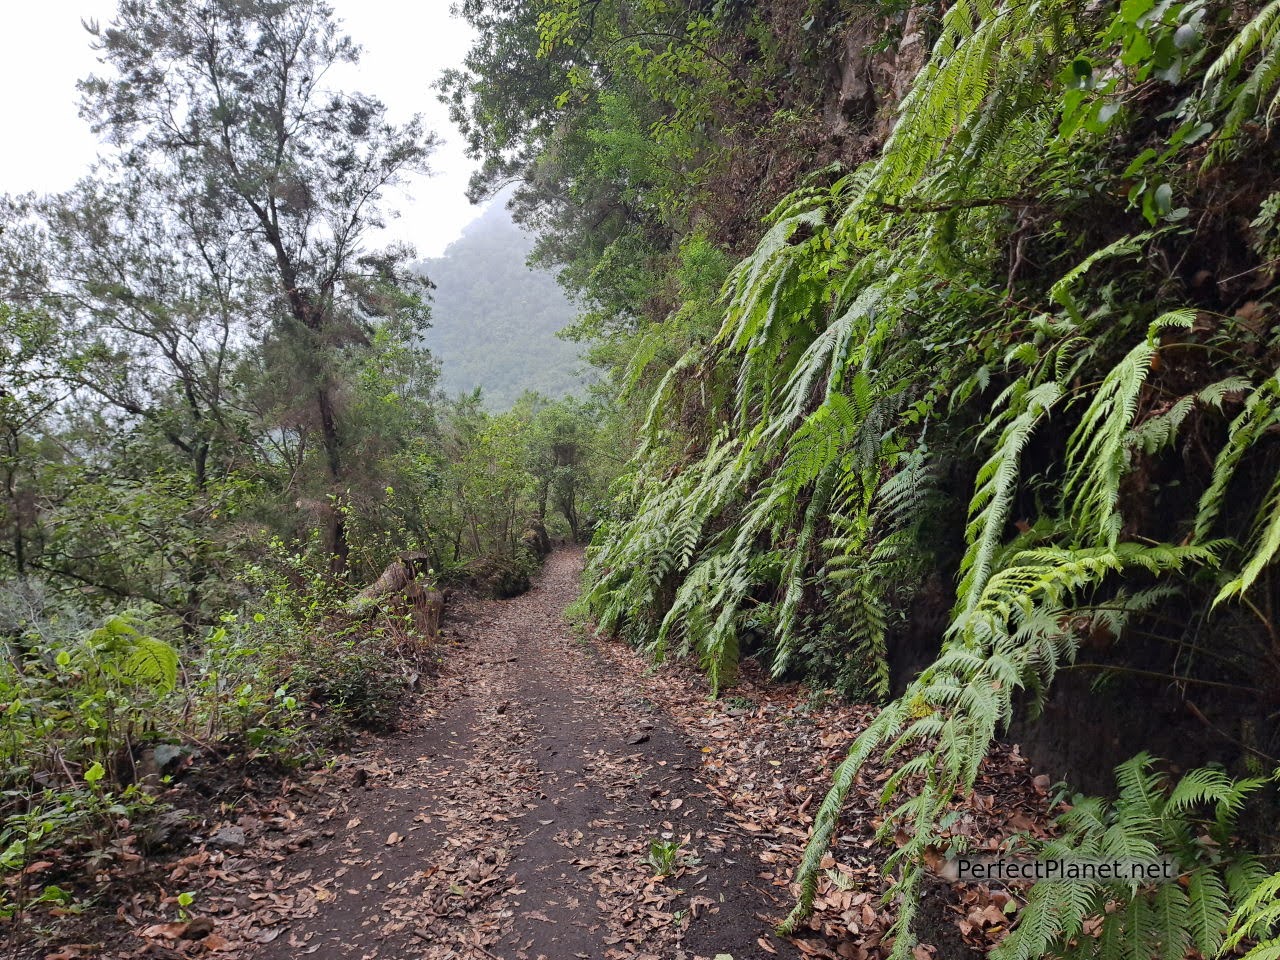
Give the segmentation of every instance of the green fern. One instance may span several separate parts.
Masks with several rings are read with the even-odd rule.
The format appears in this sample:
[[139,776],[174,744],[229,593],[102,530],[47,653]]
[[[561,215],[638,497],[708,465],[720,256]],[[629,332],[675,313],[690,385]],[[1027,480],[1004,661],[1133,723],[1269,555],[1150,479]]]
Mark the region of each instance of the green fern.
[[1249,545],[1249,553],[1239,574],[1223,586],[1214,601],[1215,605],[1231,597],[1245,593],[1254,583],[1265,567],[1271,564],[1280,550],[1280,478],[1276,479],[1266,497]]
[[152,637],[140,636],[135,638],[121,666],[121,674],[134,682],[151,685],[161,692],[168,692],[177,686],[179,663],[177,651],[166,642]]
[[1244,960],[1276,960],[1280,955],[1280,872],[1263,880],[1252,889],[1239,905],[1231,920],[1229,931],[1222,945],[1223,955],[1236,950],[1248,939],[1258,941],[1244,956]]
[[1133,348],[1126,357],[1106,375],[1067,445],[1068,474],[1062,497],[1071,504],[1073,527],[1099,544],[1114,545],[1120,535],[1122,519],[1118,510],[1121,481],[1128,468],[1129,432],[1137,414],[1139,398],[1157,349],[1156,338],[1160,330],[1173,326],[1191,327],[1195,311],[1183,310],[1165,314],[1152,323],[1147,339]]
[[[941,656],[855,740],[815,818],[813,833],[796,876],[802,890],[796,907],[781,929],[789,932],[809,912],[816,892],[818,869],[834,831],[843,801],[866,761],[875,753],[887,759],[911,747],[918,752],[909,770],[930,775],[916,800],[890,811],[880,832],[889,835],[909,816],[912,838],[890,856],[887,866],[902,869],[904,878],[923,870],[923,851],[937,840],[936,825],[954,796],[971,790],[993,738],[1012,715],[1015,692],[1028,687],[1047,688],[1057,667],[1075,656],[1074,640],[1060,626],[1073,598],[1099,585],[1108,576],[1137,568],[1156,574],[1174,574],[1189,564],[1215,564],[1217,546],[1179,547],[1165,545],[1150,547],[1119,543],[1116,547],[1071,550],[1041,549],[1023,552],[1007,567],[992,574],[973,608],[957,617]],[[908,956],[912,942],[905,921],[899,920],[894,956]],[[881,802],[888,805],[907,777],[896,775],[889,780]],[[900,879],[890,894],[899,894]]]
[[[1141,884],[1128,881],[1086,882],[1040,881],[1033,885],[1012,932],[992,953],[993,960],[1030,960],[1037,957],[1104,958],[1125,955],[1181,959],[1192,946],[1207,957],[1218,953],[1233,903],[1221,874],[1228,868],[1247,871],[1255,861],[1234,847],[1231,834],[1240,807],[1234,800],[1260,788],[1262,780],[1233,781],[1215,767],[1190,770],[1172,789],[1149,755],[1139,754],[1116,769],[1119,793],[1114,803],[1100,798],[1076,797],[1057,821],[1060,835],[1034,851],[1043,859],[1086,862],[1170,860],[1187,887],[1173,880]],[[1123,916],[1123,940],[1105,925],[1107,917]],[[1230,814],[1224,816],[1222,802],[1230,802]]]
[[1201,498],[1195,522],[1194,536],[1200,541],[1207,538],[1219,516],[1228,487],[1245,455],[1257,444],[1265,432],[1280,421],[1280,373],[1260,383],[1247,397],[1242,411],[1231,423],[1227,440],[1215,460],[1210,483]]
[[[1239,147],[1239,134],[1246,122],[1261,113],[1269,125],[1280,103],[1280,97],[1273,96],[1280,81],[1280,0],[1271,0],[1238,32],[1206,72],[1202,92],[1202,107],[1210,114],[1226,110],[1206,163],[1215,162]],[[1257,59],[1242,82],[1238,79],[1251,58]]]
[[102,626],[90,633],[89,642],[97,652],[105,673],[136,685],[149,687],[160,693],[166,693],[176,688],[180,663],[177,651],[167,642],[141,633],[134,618],[127,614],[111,616]]
[[[962,611],[970,611],[978,602],[990,576],[996,551],[1002,539],[1019,478],[1020,457],[1035,428],[1063,393],[1054,381],[1031,388],[1025,379],[1019,379],[1001,396],[1012,396],[1006,423],[993,453],[979,470],[975,483],[975,492],[969,507],[970,520],[966,530],[967,550],[960,566],[961,579],[958,592]],[[985,430],[984,434],[1001,424],[1002,418],[997,416]]]
[[[1150,210],[1151,230],[1089,229],[1078,246],[1070,230],[1118,188],[1168,173],[1167,159],[1123,155],[1137,137],[1111,136],[1100,118],[1087,135],[1066,130],[1064,98],[1077,94],[1100,106],[1142,102],[1147,90],[1117,67],[1110,92],[1069,88],[1063,72],[1097,85],[1100,64],[1121,63],[1114,4],[961,0],[942,13],[935,44],[880,155],[827,185],[808,185],[779,204],[760,243],[725,282],[725,318],[713,343],[686,352],[653,392],[634,480],[591,551],[589,597],[603,624],[660,656],[673,647],[698,655],[717,689],[730,679],[743,630],[764,630],[774,670],[791,670],[820,647],[815,622],[839,623],[850,656],[867,658],[876,690],[885,690],[888,647],[901,600],[892,584],[926,553],[912,536],[936,423],[945,433],[939,464],[956,457],[961,431],[984,452],[970,496],[954,615],[939,657],[856,740],[819,808],[798,876],[802,897],[784,928],[792,929],[813,903],[822,861],[857,773],[873,755],[893,767],[883,789],[886,835],[902,827],[911,838],[889,856],[900,907],[893,933],[895,955],[907,955],[923,856],[950,804],[972,786],[993,739],[1012,717],[1017,691],[1028,691],[1032,706],[1077,653],[1076,621],[1106,625],[1114,635],[1170,600],[1199,602],[1201,570],[1223,567],[1222,603],[1254,588],[1280,549],[1280,489],[1274,486],[1259,505],[1244,548],[1224,538],[1223,505],[1235,474],[1253,462],[1280,409],[1275,377],[1259,383],[1225,358],[1201,384],[1173,383],[1157,370],[1166,329],[1188,348],[1206,339],[1192,309],[1167,310],[1167,287],[1149,280],[1147,265],[1166,257],[1178,234]],[[1143,458],[1162,457],[1191,432],[1203,443],[1224,409],[1246,390],[1245,410],[1231,422],[1189,537],[1166,544],[1126,535],[1126,484]],[[1190,942],[1205,952],[1220,938],[1223,900],[1249,884],[1194,869],[1183,888],[1134,899],[1102,917],[1094,938],[1106,955],[1175,955]],[[1182,843],[1186,815],[1208,805],[1231,820],[1246,796],[1210,772],[1190,774],[1167,795],[1144,768],[1127,770],[1119,807],[1090,807],[1098,848],[1135,854]],[[1232,42],[1204,79],[1203,101],[1227,120],[1216,143],[1227,142],[1238,110],[1242,130],[1268,92],[1277,6],[1273,2]],[[1025,956],[1072,939],[1105,891],[1071,888],[1024,912]],[[1018,276],[1014,239],[1037,230],[1037,277]],[[1014,504],[1034,505],[1034,521],[1012,534]],[[1042,276],[1047,263],[1059,264],[1055,283]]]

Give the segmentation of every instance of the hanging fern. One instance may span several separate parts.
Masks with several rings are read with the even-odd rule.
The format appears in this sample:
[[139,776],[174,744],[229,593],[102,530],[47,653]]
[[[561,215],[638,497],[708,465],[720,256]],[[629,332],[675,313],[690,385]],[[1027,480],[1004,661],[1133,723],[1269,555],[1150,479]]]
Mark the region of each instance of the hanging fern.
[[[961,563],[959,594],[964,611],[969,611],[977,604],[989,579],[997,546],[1002,540],[1019,477],[1020,457],[1035,427],[1063,393],[1058,384],[1051,382],[1032,388],[1021,378],[1008,388],[997,401],[997,406],[1007,397],[1012,397],[1007,414],[1008,419],[992,454],[979,470],[975,484],[976,489],[969,508],[971,518],[965,532],[969,547]],[[984,434],[1003,423],[998,415],[985,430]]]
[[[1220,159],[1240,147],[1239,134],[1246,123],[1261,113],[1269,125],[1280,105],[1277,89],[1280,84],[1280,0],[1271,0],[1233,38],[1205,74],[1202,97],[1204,109],[1210,113],[1226,110],[1207,163]],[[1247,77],[1240,82],[1240,74],[1247,70]],[[1252,67],[1246,65],[1254,59]]]
[[1231,920],[1228,934],[1223,945],[1223,954],[1237,950],[1246,939],[1257,940],[1256,944],[1244,954],[1243,960],[1277,960],[1280,956],[1280,872],[1259,881],[1239,905]]
[[1189,328],[1194,320],[1194,311],[1184,310],[1165,314],[1152,323],[1147,339],[1133,348],[1127,356],[1106,375],[1069,442],[1067,452],[1068,474],[1062,497],[1071,504],[1073,527],[1094,542],[1114,545],[1120,534],[1122,518],[1119,513],[1120,483],[1129,466],[1129,433],[1137,413],[1140,394],[1156,352],[1158,331],[1173,326]]
[[[889,895],[907,896],[919,881],[925,849],[938,841],[936,825],[955,795],[969,793],[993,739],[1012,716],[1014,693],[1025,688],[1046,689],[1059,666],[1075,659],[1075,637],[1061,626],[1079,606],[1071,602],[1113,575],[1136,569],[1168,576],[1190,565],[1215,564],[1217,547],[1142,546],[1122,543],[1113,548],[1026,551],[990,577],[973,609],[954,620],[950,638],[938,659],[854,741],[815,817],[812,835],[796,877],[801,889],[796,908],[781,929],[789,933],[813,906],[820,866],[834,832],[844,800],[863,766],[874,753],[888,759],[911,748],[917,753],[888,780],[880,801],[887,806],[911,776],[924,778],[917,794],[889,811],[879,835],[888,836],[907,822],[912,837],[891,855],[885,867],[903,870]],[[895,957],[910,956],[910,913],[902,912],[895,925]],[[1130,598],[1123,613],[1132,616],[1155,597]]]
[[1248,547],[1248,555],[1238,575],[1224,585],[1215,599],[1216,604],[1233,596],[1245,593],[1254,583],[1265,568],[1273,563],[1280,549],[1280,476],[1268,492]]
[[[1221,948],[1233,904],[1248,904],[1261,872],[1258,861],[1237,849],[1232,832],[1246,799],[1266,781],[1256,778],[1234,781],[1217,768],[1194,768],[1173,785],[1145,752],[1117,767],[1118,796],[1113,803],[1101,798],[1074,797],[1068,810],[1057,818],[1058,837],[1030,851],[1041,859],[1085,863],[1170,861],[1179,880],[1140,884],[1129,881],[1037,881],[1031,888],[1014,929],[992,953],[993,960],[1037,960],[1042,957],[1081,958],[1128,956],[1183,958],[1192,946],[1204,956],[1214,956]],[[1113,916],[1123,918],[1123,953],[1115,952],[1121,943]]]
[[[590,599],[602,625],[661,655],[676,645],[699,656],[717,689],[730,680],[743,630],[770,632],[762,642],[776,672],[814,669],[820,625],[837,624],[850,657],[867,660],[873,693],[886,691],[888,650],[902,605],[894,584],[930,554],[914,535],[933,468],[953,499],[937,519],[963,546],[951,623],[937,659],[857,737],[817,812],[788,931],[808,912],[845,797],[870,758],[888,762],[883,835],[902,829],[909,839],[889,855],[898,905],[894,955],[907,956],[924,855],[949,807],[971,789],[993,740],[1011,720],[1018,690],[1034,703],[1078,652],[1073,622],[1101,623],[1119,638],[1133,620],[1176,601],[1210,614],[1205,586],[1216,579],[1220,605],[1257,590],[1280,553],[1280,480],[1225,509],[1237,478],[1275,469],[1266,447],[1280,420],[1280,387],[1206,339],[1206,314],[1181,304],[1175,251],[1191,221],[1173,203],[1187,165],[1177,151],[1205,135],[1198,113],[1222,120],[1208,162],[1270,111],[1276,85],[1277,3],[1258,11],[1204,71],[1195,6],[958,0],[941,15],[932,52],[904,101],[883,151],[858,169],[801,190],[777,206],[758,248],[731,273],[724,289],[725,317],[714,342],[687,352],[653,394],[635,482],[590,552]],[[1030,957],[1080,941],[1085,917],[1100,917],[1094,944],[1104,953],[1126,943],[1169,955],[1218,943],[1238,887],[1197,866],[1182,886],[1126,899],[1121,908],[1097,914],[1106,889],[1045,890],[1026,908],[1007,955]],[[1122,769],[1118,804],[1079,808],[1132,853],[1173,842],[1149,824],[1225,800],[1226,781],[1197,770],[1168,792],[1142,764]],[[1186,452],[1192,441],[1212,475],[1180,479],[1199,502],[1196,515],[1161,518],[1174,533],[1152,538],[1126,496],[1152,460]],[[1204,365],[1184,364],[1182,380],[1162,374],[1170,358],[1204,346]],[[1140,128],[1126,122],[1146,96],[1169,110]],[[1155,77],[1154,49],[1180,59]],[[693,407],[699,427],[675,428]]]

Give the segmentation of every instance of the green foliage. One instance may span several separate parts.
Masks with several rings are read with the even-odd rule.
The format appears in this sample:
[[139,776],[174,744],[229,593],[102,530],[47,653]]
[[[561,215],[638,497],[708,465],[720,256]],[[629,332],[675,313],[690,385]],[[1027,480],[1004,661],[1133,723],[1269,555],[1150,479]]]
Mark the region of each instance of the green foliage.
[[1006,413],[996,412],[983,432],[1002,426],[1002,432],[990,457],[980,468],[975,481],[975,491],[969,506],[970,519],[965,532],[968,548],[960,566],[961,579],[958,592],[970,610],[976,604],[990,578],[997,549],[1002,542],[1020,473],[1020,457],[1035,426],[1062,394],[1059,384],[1051,381],[1031,388],[1025,379],[1019,379],[1005,391],[1011,396]]
[[609,473],[610,436],[608,408],[597,403],[570,399],[553,402],[534,394],[526,394],[506,413],[491,415],[480,410],[478,394],[458,399],[444,418],[444,457],[439,466],[431,514],[438,519],[427,525],[422,545],[432,553],[439,571],[464,566],[468,561],[492,558],[522,560],[524,535],[540,524],[545,534],[577,540],[591,530]]
[[15,804],[16,791],[5,791],[6,816],[0,823],[0,875],[16,879],[16,883],[0,890],[0,919],[8,920],[41,903],[74,910],[74,891],[49,883],[34,889],[29,886],[28,869],[49,848],[65,842],[92,838],[101,843],[117,837],[119,825],[127,819],[144,815],[151,798],[130,786],[117,795],[99,788],[96,777],[90,779],[86,770],[87,787],[69,786],[59,791],[48,789],[29,796],[24,794]]
[[[395,653],[394,624],[338,628],[332,618],[335,593],[317,558],[290,553],[279,543],[268,564],[246,571],[246,582],[257,597],[198,640],[179,639],[177,622],[157,611],[111,615],[100,627],[76,628],[75,613],[35,596],[9,595],[6,618],[20,611],[9,657],[0,662],[0,740],[0,801],[6,857],[31,862],[52,848],[105,847],[120,831],[145,818],[159,784],[142,778],[141,756],[178,746],[192,754],[217,744],[222,760],[293,765],[307,761],[347,724],[384,727],[394,720],[409,686],[410,670]],[[20,889],[15,906],[30,906],[33,899]]]
[[[1240,150],[1246,142],[1240,135],[1245,124],[1261,116],[1269,126],[1280,104],[1277,89],[1280,85],[1280,4],[1273,1],[1259,9],[1250,21],[1235,33],[1230,42],[1205,73],[1203,95],[1205,112],[1226,110],[1213,145],[1213,156],[1218,157]],[[1241,73],[1248,74],[1241,80]]]
[[646,860],[658,876],[667,876],[673,873],[680,865],[680,855],[681,845],[678,840],[668,840],[655,839],[650,842]]
[[[164,787],[151,758],[285,765],[304,763],[357,726],[388,728],[432,655],[402,617],[370,603],[355,624],[345,613],[354,586],[373,578],[404,552],[427,553],[426,578],[437,581],[488,566],[527,580],[550,536],[585,538],[595,525],[618,427],[609,404],[510,392],[505,415],[490,415],[471,392],[449,403],[439,394],[440,364],[422,344],[429,316],[424,280],[409,269],[411,248],[370,249],[389,187],[423,164],[435,141],[416,118],[393,125],[378,99],[331,86],[360,52],[321,0],[202,3],[195,0],[142,0],[121,5],[111,23],[90,26],[102,70],[80,84],[85,115],[110,144],[93,174],[62,195],[0,199],[0,767],[0,879],[12,897],[0,911],[69,900],[74,890],[27,890],[26,866],[55,849],[68,866],[115,857]],[[531,311],[548,338],[569,316],[544,273],[531,293],[521,261],[528,250],[505,219],[497,241],[468,262],[475,309]],[[564,393],[568,344],[529,382]],[[180,99],[182,134],[174,137],[172,108]],[[537,362],[522,340],[520,362]]]
[[1232,919],[1228,934],[1223,945],[1223,953],[1239,948],[1246,938],[1258,941],[1244,954],[1245,960],[1272,960],[1280,954],[1280,936],[1276,935],[1280,928],[1280,873],[1272,875],[1257,883],[1240,904]]
[[[1174,783],[1155,769],[1155,760],[1143,753],[1117,768],[1118,795],[1113,803],[1100,798],[1076,796],[1057,820],[1059,836],[1033,850],[1038,857],[1068,862],[1169,862],[1177,879],[1146,884],[1127,881],[1038,881],[1029,892],[1015,929],[992,953],[994,960],[1029,960],[1041,957],[1185,956],[1190,947],[1204,956],[1218,956],[1225,946],[1223,935],[1233,911],[1255,909],[1268,884],[1259,861],[1239,849],[1232,832],[1245,801],[1265,781],[1254,779],[1234,781],[1216,768],[1197,768]],[[1270,928],[1266,918],[1257,915],[1254,933]]]
[[[808,911],[844,797],[871,756],[895,766],[883,790],[885,837],[901,829],[911,838],[889,857],[900,902],[894,956],[906,956],[924,856],[948,807],[972,788],[992,741],[1011,720],[1020,691],[1035,705],[1093,628],[1122,639],[1130,628],[1179,645],[1190,631],[1155,614],[1172,601],[1200,621],[1235,600],[1256,617],[1245,644],[1258,662],[1271,663],[1274,560],[1280,547],[1274,453],[1276,341],[1270,307],[1243,301],[1270,285],[1271,265],[1247,256],[1258,286],[1233,290],[1240,321],[1166,265],[1219,242],[1210,187],[1194,171],[1224,138],[1252,135],[1230,113],[1242,101],[1250,123],[1263,118],[1251,84],[1269,86],[1270,6],[1241,30],[1222,3],[951,4],[880,154],[853,172],[822,170],[775,208],[755,249],[726,276],[719,331],[690,345],[631,407],[646,412],[637,455],[589,552],[587,603],[603,627],[660,656],[673,650],[697,654],[717,691],[732,682],[737,657],[756,655],[777,674],[814,675],[829,683],[854,662],[862,676],[844,687],[883,693],[894,629],[908,613],[910,571],[954,562],[959,580],[950,626],[938,657],[857,739],[816,817],[812,841],[797,875],[803,893],[789,929]],[[1134,923],[1133,943],[1183,908],[1174,893],[1108,919],[1109,936]],[[1211,466],[1158,484],[1193,441]],[[1237,71],[1229,93],[1208,94],[1226,73],[1207,64],[1246,61],[1259,50],[1258,72]],[[1190,898],[1215,910],[1200,928],[1225,925],[1226,909],[1207,887]],[[1044,903],[1036,920],[1060,932],[1063,905]],[[649,369],[661,347],[645,340],[631,371]],[[1257,249],[1267,250],[1268,212],[1244,210],[1262,234]],[[1184,935],[1169,931],[1161,943],[1174,953]],[[565,27],[548,49],[579,36]]]
[[370,636],[358,631],[349,631],[350,637],[339,632],[309,646],[307,658],[296,665],[288,675],[289,688],[309,702],[325,706],[339,718],[356,726],[376,730],[388,730],[399,717],[406,686],[405,670],[396,661],[378,653],[375,645],[388,643],[389,639],[383,631]]
[[[1221,513],[1228,490],[1245,455],[1262,440],[1264,432],[1280,422],[1280,375],[1273,375],[1260,383],[1247,394],[1242,411],[1231,423],[1226,442],[1215,460],[1211,482],[1202,496],[1196,519],[1196,534],[1202,536],[1211,529]],[[1273,485],[1256,520],[1247,545],[1248,554],[1239,574],[1224,585],[1215,600],[1215,604],[1236,595],[1241,595],[1255,582],[1264,568],[1273,561],[1280,546],[1280,486]]]
[[[908,756],[886,783],[880,799],[890,809],[880,834],[887,837],[905,823],[911,826],[911,839],[890,856],[889,866],[903,869],[895,888],[908,898],[895,926],[909,940],[913,891],[918,888],[925,849],[938,842],[937,825],[955,797],[968,795],[994,737],[1011,718],[1018,690],[1044,691],[1059,666],[1074,659],[1078,638],[1060,627],[1065,613],[1083,610],[1082,600],[1106,577],[1137,569],[1156,574],[1176,573],[1189,564],[1215,563],[1212,548],[1120,544],[1116,548],[1042,549],[1020,552],[986,582],[972,608],[956,616],[941,655],[856,738],[816,816],[812,837],[797,875],[803,889],[798,906],[786,923],[790,928],[812,905],[821,859],[835,831],[843,802],[867,759],[877,753],[889,759],[901,753]],[[1162,599],[1159,591],[1145,591],[1104,604],[1110,621],[1120,624]],[[914,795],[891,807],[904,785],[921,777]]]
[[[403,270],[407,250],[368,250],[368,233],[385,215],[385,193],[408,172],[422,168],[435,142],[417,117],[394,125],[377,98],[329,86],[332,67],[359,61],[359,46],[341,32],[331,8],[318,0],[207,5],[187,0],[122,4],[110,25],[91,24],[103,72],[80,82],[84,114],[116,149],[97,182],[89,181],[74,195],[42,203],[58,275],[50,288],[34,292],[42,302],[69,313],[68,326],[104,331],[95,354],[136,351],[140,337],[175,370],[184,429],[175,429],[150,397],[131,388],[105,389],[95,376],[81,377],[80,387],[102,393],[128,413],[154,420],[195,463],[198,486],[207,464],[213,423],[227,431],[232,382],[233,345],[250,330],[261,345],[249,357],[262,366],[264,394],[283,390],[290,412],[275,410],[282,435],[313,432],[315,453],[299,464],[313,489],[303,499],[333,502],[325,532],[333,573],[344,574],[349,546],[342,512],[347,488],[360,474],[357,448],[369,439],[344,409],[341,389],[381,330],[424,325],[423,287]],[[116,270],[100,261],[115,255],[115,233],[135,258]],[[59,296],[63,285],[91,287],[92,299]],[[173,103],[182,100],[182,136],[173,136]],[[75,267],[87,257],[94,270],[87,285]],[[180,280],[155,283],[171,265]],[[159,240],[158,254],[144,241]]]
[[161,707],[178,686],[180,656],[171,644],[147,633],[144,622],[135,614],[110,616],[103,626],[76,635],[63,632],[54,621],[41,625],[28,623],[20,640],[21,656],[0,666],[0,700],[8,704],[0,720],[4,730],[4,760],[18,781],[36,774],[55,775],[71,767],[94,772],[99,780],[105,768],[120,775],[119,747],[155,736]]
[[481,388],[486,407],[499,411],[510,408],[524,392],[535,392],[554,399],[582,391],[576,346],[555,336],[572,322],[577,312],[548,271],[531,269],[525,264],[533,249],[533,240],[512,223],[503,198],[499,198],[438,258],[418,262],[417,268],[433,283],[431,327],[422,337],[434,356],[442,361],[440,387],[452,396]]
[[[661,332],[647,329],[668,320],[681,307],[674,286],[683,243],[703,233],[720,246],[740,249],[742,237],[785,189],[789,162],[778,157],[779,149],[812,115],[814,90],[797,75],[798,64],[781,50],[767,11],[738,3],[697,7],[671,2],[581,4],[575,0],[530,4],[493,0],[469,0],[458,7],[479,35],[460,69],[446,71],[440,89],[479,169],[471,184],[472,197],[488,196],[513,183],[516,220],[539,234],[535,259],[560,271],[559,277],[585,311],[575,328],[583,335],[608,338],[595,355],[616,372],[635,356],[626,340],[653,332],[647,346],[661,354],[678,353],[691,332],[670,324]],[[803,64],[806,80],[825,69],[816,61]],[[797,108],[773,114],[775,99]],[[659,351],[654,341],[665,333],[673,341]],[[851,9],[839,15],[845,25],[857,17]],[[796,22],[787,26],[797,39],[804,33]],[[759,170],[777,171],[760,179]]]
[[[105,674],[110,677],[137,686],[148,686],[161,695],[172,691],[177,684],[179,663],[177,651],[165,641],[141,634],[127,617],[118,615],[109,618],[104,625],[90,633],[89,641]],[[63,667],[61,655],[55,660]]]

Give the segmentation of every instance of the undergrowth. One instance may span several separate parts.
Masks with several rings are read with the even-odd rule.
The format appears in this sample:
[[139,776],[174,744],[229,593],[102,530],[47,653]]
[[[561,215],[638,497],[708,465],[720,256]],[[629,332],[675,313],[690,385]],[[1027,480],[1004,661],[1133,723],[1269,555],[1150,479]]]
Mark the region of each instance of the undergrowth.
[[[89,613],[30,586],[9,589],[3,597],[10,656],[0,662],[0,873],[8,879],[0,894],[0,918],[49,902],[65,909],[76,899],[78,862],[103,865],[128,853],[144,825],[164,808],[156,799],[191,767],[203,764],[282,771],[316,761],[357,727],[383,729],[394,722],[411,680],[431,655],[412,638],[410,625],[389,612],[372,621],[348,622],[333,612],[340,595],[323,574],[309,570],[303,556],[278,550],[274,562],[247,570],[245,581],[256,597],[203,636],[185,638],[173,618],[141,607],[112,615],[94,627]],[[56,861],[60,882],[41,881]]]
[[[775,210],[757,247],[727,278],[720,330],[667,367],[649,398],[645,439],[590,550],[587,602],[603,627],[661,657],[673,652],[698,656],[717,692],[732,685],[739,657],[750,651],[780,677],[819,674],[848,692],[888,701],[837,771],[797,877],[798,905],[782,930],[792,932],[811,909],[845,797],[870,757],[890,761],[882,835],[909,837],[890,857],[894,958],[911,956],[914,908],[944,810],[969,793],[991,745],[1026,703],[1034,709],[1084,644],[1123,652],[1126,638],[1143,637],[1169,650],[1166,679],[1178,692],[1200,683],[1273,702],[1280,687],[1280,647],[1275,630],[1280,544],[1280,331],[1273,303],[1277,217],[1274,145],[1268,136],[1280,82],[1280,8],[1180,0],[1052,3],[955,3],[942,15],[932,53],[905,98],[880,156],[854,170],[821,170]],[[1002,955],[1138,956],[1179,956],[1188,943],[1208,953],[1267,934],[1277,914],[1261,892],[1275,888],[1224,833],[1215,853],[1187,852],[1186,881],[1145,898],[1086,888],[1036,893]],[[1197,770],[1159,800],[1159,778],[1142,757],[1122,768],[1117,806],[1078,808],[1061,842],[1133,844],[1181,841],[1194,808],[1214,802],[1229,823],[1259,783]],[[887,661],[926,569],[953,570],[957,585],[941,651],[893,700]],[[1274,768],[1272,717],[1263,711],[1224,738],[1258,774]]]

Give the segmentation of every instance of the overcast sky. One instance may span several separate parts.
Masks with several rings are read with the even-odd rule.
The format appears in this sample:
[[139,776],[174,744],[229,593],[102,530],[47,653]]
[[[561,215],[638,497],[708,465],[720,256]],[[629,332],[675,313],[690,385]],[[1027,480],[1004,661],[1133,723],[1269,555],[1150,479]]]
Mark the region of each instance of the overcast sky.
[[[432,161],[434,176],[409,183],[407,192],[394,200],[403,215],[389,226],[387,238],[414,243],[421,257],[437,256],[480,211],[467,202],[463,193],[472,167],[442,105],[437,102],[431,86],[443,69],[458,64],[470,43],[470,27],[449,15],[450,0],[329,0],[348,32],[365,50],[353,87],[383,99],[395,120],[419,111],[445,140]],[[4,30],[0,31],[0,193],[51,192],[70,187],[93,163],[100,147],[77,112],[76,81],[99,68],[81,19],[111,20],[116,0],[24,0],[6,10]]]

